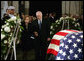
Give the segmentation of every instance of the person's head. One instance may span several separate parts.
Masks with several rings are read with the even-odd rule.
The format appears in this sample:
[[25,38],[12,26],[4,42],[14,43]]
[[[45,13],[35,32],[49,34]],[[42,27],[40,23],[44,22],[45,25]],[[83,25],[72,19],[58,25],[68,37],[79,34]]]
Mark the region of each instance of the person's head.
[[13,9],[12,8],[10,13],[13,14],[15,13],[15,10]]
[[44,17],[46,20],[48,17],[48,13],[46,13]]
[[57,15],[55,14],[57,13],[53,12],[49,14],[49,17],[55,17]]
[[82,14],[80,18],[83,20],[83,16]]
[[33,16],[30,16],[30,22],[34,21],[33,20]]
[[80,15],[79,17],[79,14],[75,14],[75,18],[78,19],[79,19]]
[[21,16],[23,20],[25,16],[23,12],[21,15]]
[[42,12],[41,11],[37,11],[36,14],[37,19],[41,20],[42,18]]
[[14,6],[10,6],[9,5],[8,10],[10,10],[10,14],[13,14],[14,16],[15,11],[15,7]]
[[25,15],[24,21],[26,22],[24,23],[29,23],[30,21],[30,19],[28,15]]
[[50,18],[52,15],[52,13],[50,13],[49,16]]
[[52,16],[55,17],[56,15],[56,13],[54,12],[52,12]]
[[63,15],[62,13],[62,17],[64,17],[68,16],[67,12],[66,14],[65,12]]

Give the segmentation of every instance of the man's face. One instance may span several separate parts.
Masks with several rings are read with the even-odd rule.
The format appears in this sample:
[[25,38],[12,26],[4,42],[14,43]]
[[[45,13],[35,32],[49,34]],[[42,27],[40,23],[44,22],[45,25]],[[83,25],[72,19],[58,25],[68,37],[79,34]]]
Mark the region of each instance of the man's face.
[[41,20],[42,18],[42,14],[38,12],[36,16],[37,18],[37,19]]
[[13,9],[11,9],[10,14],[14,14],[15,12],[15,10]]

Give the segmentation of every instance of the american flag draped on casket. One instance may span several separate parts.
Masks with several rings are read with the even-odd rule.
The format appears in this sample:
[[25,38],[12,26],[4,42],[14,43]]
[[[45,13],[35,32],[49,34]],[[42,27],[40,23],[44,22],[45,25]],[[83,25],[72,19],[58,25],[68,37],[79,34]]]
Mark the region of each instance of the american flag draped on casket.
[[83,57],[82,51],[83,45],[83,32],[78,31],[74,30],[63,30],[59,32],[54,35],[48,48],[47,53],[47,54],[51,54],[55,55],[54,61],[55,60],[75,60],[78,59],[76,60],[83,59],[82,57]]

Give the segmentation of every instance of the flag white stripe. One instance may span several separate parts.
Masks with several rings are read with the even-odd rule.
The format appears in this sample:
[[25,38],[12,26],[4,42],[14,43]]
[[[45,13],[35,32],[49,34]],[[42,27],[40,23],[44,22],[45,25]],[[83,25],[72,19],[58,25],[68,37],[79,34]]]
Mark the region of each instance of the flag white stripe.
[[63,30],[59,32],[71,33],[74,31],[72,31]]
[[54,49],[55,51],[59,51],[59,46],[58,46],[54,44],[50,44],[48,48],[49,49]]
[[52,39],[61,40],[63,37],[64,39],[64,36],[56,35],[54,35]]

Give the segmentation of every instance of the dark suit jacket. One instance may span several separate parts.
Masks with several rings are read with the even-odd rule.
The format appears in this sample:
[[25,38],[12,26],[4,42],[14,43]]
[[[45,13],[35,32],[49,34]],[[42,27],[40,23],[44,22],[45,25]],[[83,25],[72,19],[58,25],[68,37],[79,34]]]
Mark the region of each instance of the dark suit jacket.
[[1,26],[4,25],[6,20],[10,19],[10,16],[9,15],[5,13],[2,19],[1,20]]
[[50,23],[48,19],[44,20],[46,19],[42,19],[41,31],[39,28],[38,21],[37,19],[33,21],[32,24],[32,32],[36,32],[34,31],[38,32],[38,36],[39,35],[37,38],[39,42],[40,41],[42,43],[46,43],[47,42],[47,38],[50,37]]
[[22,30],[21,36],[21,40],[22,48],[27,50],[28,49],[29,49],[32,43],[31,38],[30,38],[32,34],[31,33],[31,23],[29,23],[27,27],[29,28],[27,30],[26,27],[25,22],[22,22],[21,26],[22,25],[24,29],[25,30]]
[[53,17],[55,18],[49,17],[50,22],[50,26],[52,23],[55,23],[56,19],[57,18]]

